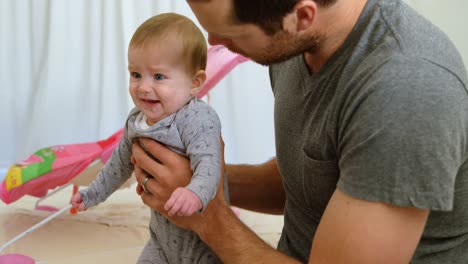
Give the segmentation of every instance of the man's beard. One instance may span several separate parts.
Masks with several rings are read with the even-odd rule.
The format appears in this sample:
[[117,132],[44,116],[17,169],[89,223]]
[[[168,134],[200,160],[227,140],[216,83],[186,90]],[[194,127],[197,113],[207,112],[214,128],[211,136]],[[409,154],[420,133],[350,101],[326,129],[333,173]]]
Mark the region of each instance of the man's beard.
[[290,33],[286,31],[279,31],[272,36],[268,47],[255,53],[247,52],[243,50],[227,47],[232,51],[240,54],[249,58],[253,61],[262,65],[266,66],[282,62],[302,54],[306,52],[315,53],[320,50],[323,37],[318,34],[316,34],[307,38],[298,38],[294,39]]

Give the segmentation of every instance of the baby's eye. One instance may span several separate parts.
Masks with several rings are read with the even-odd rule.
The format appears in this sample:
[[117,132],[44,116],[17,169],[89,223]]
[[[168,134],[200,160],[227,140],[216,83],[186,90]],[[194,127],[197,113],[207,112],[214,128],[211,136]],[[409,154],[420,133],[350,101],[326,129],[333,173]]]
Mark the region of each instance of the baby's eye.
[[154,77],[154,79],[159,81],[162,80],[166,79],[165,76],[164,76],[161,74],[155,74]]
[[136,72],[132,72],[131,75],[131,77],[138,79],[142,77],[141,76],[140,74]]

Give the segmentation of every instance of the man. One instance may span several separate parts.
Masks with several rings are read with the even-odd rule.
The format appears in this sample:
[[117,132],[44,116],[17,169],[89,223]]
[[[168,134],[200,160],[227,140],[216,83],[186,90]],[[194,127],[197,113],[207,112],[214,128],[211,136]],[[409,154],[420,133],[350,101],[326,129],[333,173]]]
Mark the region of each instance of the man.
[[[189,0],[188,4],[208,33],[210,45],[221,44],[262,64],[270,66],[270,77],[275,100],[276,158],[261,165],[226,165],[232,204],[247,209],[269,213],[284,213],[284,226],[277,252],[266,245],[232,214],[219,193],[203,213],[189,218],[171,218],[177,225],[194,230],[218,255],[225,263],[370,263],[466,263],[468,254],[468,98],[466,70],[456,50],[445,35],[399,0],[267,0],[263,1],[229,0]],[[136,143],[133,148],[138,182],[142,183],[149,173],[156,179],[147,180],[146,186],[154,195],[141,193],[141,187],[136,188],[145,204],[165,214],[163,206],[172,189],[187,184],[191,173],[187,161],[154,142],[142,139],[140,143],[162,163],[154,162]]]

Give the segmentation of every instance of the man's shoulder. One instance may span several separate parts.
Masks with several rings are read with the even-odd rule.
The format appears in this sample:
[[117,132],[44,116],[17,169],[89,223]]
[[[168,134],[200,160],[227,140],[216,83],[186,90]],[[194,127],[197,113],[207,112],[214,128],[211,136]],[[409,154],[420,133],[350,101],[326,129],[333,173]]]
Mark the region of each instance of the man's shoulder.
[[454,63],[447,63],[443,64],[431,58],[425,57],[418,54],[411,54],[397,53],[383,58],[373,57],[367,58],[357,69],[353,77],[355,82],[357,78],[358,81],[366,80],[361,84],[364,86],[372,85],[381,86],[387,84],[389,86],[400,87],[405,89],[416,89],[420,88],[425,90],[432,89],[435,91],[447,92],[447,88],[454,87],[459,90],[466,90],[467,84],[466,69],[462,66],[458,71]]
[[466,70],[461,56],[454,44],[443,30],[424,17],[407,4],[401,1],[383,1],[383,5],[381,14],[384,22],[387,33],[382,47],[377,51],[387,51],[391,49],[384,49],[388,43],[384,42],[391,42],[392,49],[388,55],[393,56],[402,56],[411,60],[424,64],[423,60],[445,69],[459,78],[466,84]]

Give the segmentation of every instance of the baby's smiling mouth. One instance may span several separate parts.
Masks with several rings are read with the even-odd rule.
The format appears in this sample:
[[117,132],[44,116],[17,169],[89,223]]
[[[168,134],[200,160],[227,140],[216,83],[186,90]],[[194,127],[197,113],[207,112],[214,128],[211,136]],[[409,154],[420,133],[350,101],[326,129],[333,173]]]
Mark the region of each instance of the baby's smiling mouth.
[[156,104],[160,102],[160,100],[145,99],[141,99],[142,102],[146,104],[150,104],[153,105],[151,104]]

